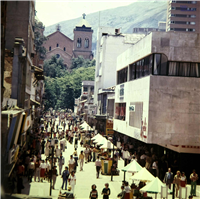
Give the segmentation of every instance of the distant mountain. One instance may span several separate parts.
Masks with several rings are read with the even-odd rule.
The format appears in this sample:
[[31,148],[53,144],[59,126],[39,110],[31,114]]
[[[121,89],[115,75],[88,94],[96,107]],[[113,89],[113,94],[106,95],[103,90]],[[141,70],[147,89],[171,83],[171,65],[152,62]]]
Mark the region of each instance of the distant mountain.
[[[135,2],[127,6],[120,7],[112,9],[104,10],[99,13],[99,11],[91,14],[87,14],[86,19],[90,24],[94,30],[93,35],[93,49],[95,49],[96,44],[97,30],[100,21],[100,26],[120,28],[122,33],[129,33],[129,34],[133,32],[133,28],[137,27],[150,28],[158,28],[158,21],[166,21],[167,7],[167,1],[148,1],[146,2]],[[81,19],[81,17],[75,19],[58,22],[61,26],[61,32],[73,40],[73,30],[78,23]],[[56,31],[56,24],[44,28],[46,29],[44,33],[46,36]],[[100,20],[99,18],[100,15]]]

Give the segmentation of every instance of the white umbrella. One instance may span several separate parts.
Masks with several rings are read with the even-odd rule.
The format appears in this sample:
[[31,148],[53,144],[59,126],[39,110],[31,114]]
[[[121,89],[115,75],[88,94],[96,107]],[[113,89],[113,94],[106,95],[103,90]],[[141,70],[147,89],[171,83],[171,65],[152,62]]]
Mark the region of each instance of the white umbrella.
[[103,140],[108,140],[106,138],[102,136],[103,137],[100,137],[94,140],[93,142],[98,144],[100,142]]
[[[107,144],[108,140],[104,137],[98,141],[97,139],[97,145],[102,145]],[[95,139],[95,141],[96,141],[96,140]]]
[[[142,191],[152,193],[161,193],[161,187],[166,187],[166,185],[162,182],[160,180],[157,176],[155,179],[139,190]],[[168,190],[169,194],[171,191],[169,188]]]
[[[106,142],[108,143],[104,143],[101,147],[100,145],[100,148],[107,149],[113,149],[113,144],[109,141]],[[116,145],[115,147],[114,145],[114,149],[117,149]]]
[[100,134],[99,134],[95,135],[95,136],[91,138],[91,140],[95,140],[101,137],[104,137]]
[[155,178],[144,166],[140,171],[130,178],[134,180],[139,180],[145,182],[149,181],[153,181]]
[[83,124],[82,124],[78,127],[82,128],[82,130],[88,131],[86,130],[91,131],[93,130],[84,120]]
[[[160,180],[157,176],[156,178],[141,189],[139,190],[143,192],[154,193],[156,194],[156,199],[157,197],[157,193],[161,193],[161,187],[166,187],[166,185],[160,181]],[[170,191],[172,190],[168,189],[168,193],[172,192]]]
[[133,160],[133,161],[121,169],[123,171],[134,173],[134,172],[138,172],[142,169],[142,165],[141,167],[140,164],[135,160]]

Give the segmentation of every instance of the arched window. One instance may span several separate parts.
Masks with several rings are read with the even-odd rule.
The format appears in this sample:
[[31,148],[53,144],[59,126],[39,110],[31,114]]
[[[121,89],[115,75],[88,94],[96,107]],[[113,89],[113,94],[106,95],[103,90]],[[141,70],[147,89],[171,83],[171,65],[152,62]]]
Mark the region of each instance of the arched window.
[[89,39],[87,38],[85,38],[84,48],[85,46],[85,48],[89,48]]
[[56,54],[56,58],[60,58],[60,55],[58,54]]
[[66,48],[64,46],[64,51],[66,51]]
[[57,42],[57,47],[59,47],[59,44]]
[[77,48],[81,48],[81,38],[78,38],[77,41]]
[[51,51],[51,45],[49,48],[49,51]]

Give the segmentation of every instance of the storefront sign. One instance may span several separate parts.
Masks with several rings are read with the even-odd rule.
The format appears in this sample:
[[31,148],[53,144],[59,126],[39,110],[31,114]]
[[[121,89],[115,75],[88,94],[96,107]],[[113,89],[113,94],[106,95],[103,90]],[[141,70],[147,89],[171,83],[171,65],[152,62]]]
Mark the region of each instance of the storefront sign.
[[130,105],[129,108],[130,113],[131,112],[135,112],[135,105]]
[[120,84],[120,89],[119,93],[120,95],[120,99],[123,99],[124,97],[124,84],[122,84],[121,86]]
[[111,120],[106,120],[106,135],[112,135],[114,133],[113,128],[113,121]]

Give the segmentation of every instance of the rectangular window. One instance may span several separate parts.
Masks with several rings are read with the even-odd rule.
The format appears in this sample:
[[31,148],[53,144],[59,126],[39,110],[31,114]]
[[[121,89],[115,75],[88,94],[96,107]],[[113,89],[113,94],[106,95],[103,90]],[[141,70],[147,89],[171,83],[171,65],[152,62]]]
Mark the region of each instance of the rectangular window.
[[88,91],[88,87],[83,87],[83,91],[86,92]]
[[136,70],[135,69],[135,64],[136,63],[130,65],[130,80],[132,80],[136,79],[135,74]]
[[176,76],[193,77],[200,77],[200,73],[199,75],[200,69],[200,64],[198,63],[182,62],[169,62],[169,69],[168,74],[171,76]]
[[117,79],[117,83],[120,84],[126,82],[127,82],[127,71],[128,67],[125,68],[117,72],[118,78]]
[[143,102],[132,102],[131,101],[130,106],[134,106],[134,109],[129,109],[129,126],[130,126],[141,129],[142,121],[141,122],[143,115]]
[[116,103],[115,114],[115,119],[124,120],[125,122],[126,116],[125,118],[126,114],[126,103]]

